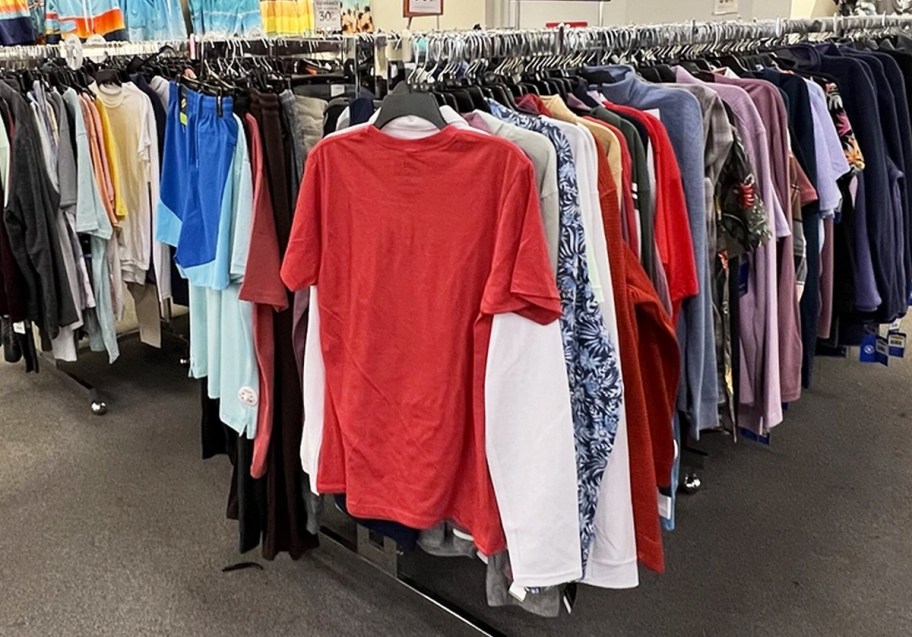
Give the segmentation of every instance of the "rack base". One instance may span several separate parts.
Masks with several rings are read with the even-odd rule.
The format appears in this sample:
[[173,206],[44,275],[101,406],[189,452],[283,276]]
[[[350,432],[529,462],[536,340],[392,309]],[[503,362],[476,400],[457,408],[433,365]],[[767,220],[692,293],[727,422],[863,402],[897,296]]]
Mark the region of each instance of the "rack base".
[[422,585],[402,572],[399,563],[400,552],[394,540],[373,534],[365,527],[358,525],[356,542],[352,542],[332,529],[324,526],[321,530],[321,536],[336,545],[353,553],[359,558],[404,587],[446,613],[454,619],[477,634],[487,637],[506,637],[505,633],[494,628],[457,604]]

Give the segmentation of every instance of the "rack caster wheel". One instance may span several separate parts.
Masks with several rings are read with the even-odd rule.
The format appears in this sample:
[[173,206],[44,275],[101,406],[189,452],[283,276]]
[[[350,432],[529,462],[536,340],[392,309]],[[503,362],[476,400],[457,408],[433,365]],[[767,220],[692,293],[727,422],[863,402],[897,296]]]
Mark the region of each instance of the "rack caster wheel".
[[93,401],[91,404],[91,410],[93,414],[98,416],[105,415],[107,412],[108,408],[106,403],[102,401]]
[[702,486],[702,482],[698,475],[694,472],[686,474],[680,486],[683,492],[689,495],[698,492]]

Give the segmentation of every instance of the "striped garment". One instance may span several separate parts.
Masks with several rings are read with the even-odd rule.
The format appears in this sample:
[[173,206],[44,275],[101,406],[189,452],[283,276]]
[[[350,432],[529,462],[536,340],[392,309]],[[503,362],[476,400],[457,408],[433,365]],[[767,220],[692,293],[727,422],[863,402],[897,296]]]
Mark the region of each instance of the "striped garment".
[[296,35],[311,31],[315,28],[313,0],[260,0],[260,7],[264,29],[267,35],[275,36],[282,35]]
[[74,34],[83,39],[87,38],[92,35],[101,35],[108,39],[122,39],[125,34],[125,24],[123,12],[116,0],[56,0],[57,8],[57,20],[59,24],[59,31],[62,37]]
[[57,44],[60,40],[60,26],[59,19],[58,0],[46,0],[45,5],[45,15],[44,30],[45,41],[49,44]]
[[0,46],[30,44],[36,42],[36,35],[30,11],[28,0],[0,0]]

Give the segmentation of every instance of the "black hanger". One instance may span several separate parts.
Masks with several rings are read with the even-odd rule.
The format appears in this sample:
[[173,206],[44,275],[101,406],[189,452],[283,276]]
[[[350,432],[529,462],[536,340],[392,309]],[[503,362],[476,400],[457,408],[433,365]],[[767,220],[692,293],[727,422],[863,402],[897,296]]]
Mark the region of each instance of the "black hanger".
[[113,84],[117,86],[122,86],[122,83],[119,72],[115,69],[105,68],[97,71],[95,75],[95,81],[98,85],[107,84]]
[[725,66],[730,68],[737,74],[741,76],[752,72],[745,65],[743,60],[738,56],[729,54],[725,54],[717,58],[721,66]]
[[465,89],[473,103],[474,109],[489,112],[489,110],[485,95],[480,87],[473,85],[467,85]]
[[383,101],[377,118],[373,125],[380,130],[395,119],[410,115],[419,117],[429,122],[439,129],[446,127],[447,123],[444,119],[434,96],[426,92],[412,92],[407,84],[403,82],[396,87]]

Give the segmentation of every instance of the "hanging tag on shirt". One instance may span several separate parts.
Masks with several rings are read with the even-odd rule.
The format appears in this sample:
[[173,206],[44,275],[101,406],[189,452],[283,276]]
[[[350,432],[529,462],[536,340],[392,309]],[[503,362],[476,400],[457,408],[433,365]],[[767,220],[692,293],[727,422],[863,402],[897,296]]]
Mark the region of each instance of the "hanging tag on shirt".
[[182,87],[179,91],[179,120],[182,126],[188,126],[188,102],[187,97],[185,92]]
[[12,326],[15,333],[22,335],[26,335],[26,326],[25,322],[14,322]]
[[876,358],[877,362],[885,366],[889,366],[889,343],[886,337],[878,335],[876,339]]
[[658,511],[661,518],[666,519],[671,519],[672,503],[672,498],[661,493],[657,493]]
[[509,588],[509,594],[520,602],[524,601],[527,595],[526,589],[515,582],[513,582]]
[[907,338],[906,333],[900,332],[895,332],[891,331],[888,335],[888,352],[890,357],[899,358],[904,358]]
[[762,435],[746,428],[740,427],[739,430],[743,438],[767,447],[771,446],[771,437],[770,433],[762,434]]
[[749,261],[745,259],[741,263],[739,269],[739,296],[744,296],[748,293],[749,289],[750,270]]
[[902,332],[902,324],[903,322],[901,318],[893,322],[888,329],[888,333]]
[[873,363],[877,362],[877,357],[876,348],[878,335],[869,332],[864,335],[860,345],[859,361],[862,363]]

